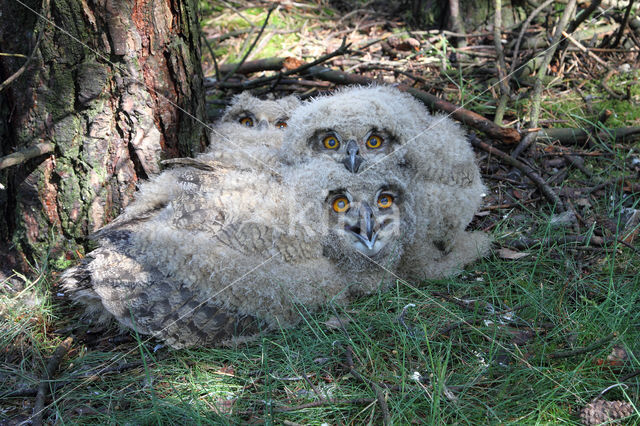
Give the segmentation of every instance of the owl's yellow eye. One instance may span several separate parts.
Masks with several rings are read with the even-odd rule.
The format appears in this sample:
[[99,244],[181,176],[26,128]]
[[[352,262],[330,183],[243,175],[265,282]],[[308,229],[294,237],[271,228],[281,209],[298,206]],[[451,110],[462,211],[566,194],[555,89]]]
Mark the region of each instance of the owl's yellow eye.
[[340,196],[333,200],[332,205],[333,210],[338,213],[342,213],[348,210],[349,208],[349,202],[347,198],[343,196]]
[[244,117],[239,120],[239,122],[244,126],[249,127],[253,127],[254,123],[252,118],[250,117]]
[[285,129],[287,127],[287,123],[284,121],[280,120],[275,123],[276,128],[281,129]]
[[340,144],[336,136],[331,135],[326,137],[323,140],[323,144],[326,149],[334,150],[338,148]]
[[374,149],[382,147],[383,139],[381,136],[377,135],[370,135],[366,142],[366,146],[369,148]]
[[378,198],[377,203],[379,208],[384,209],[390,208],[393,204],[394,199],[392,195],[388,194],[381,194]]

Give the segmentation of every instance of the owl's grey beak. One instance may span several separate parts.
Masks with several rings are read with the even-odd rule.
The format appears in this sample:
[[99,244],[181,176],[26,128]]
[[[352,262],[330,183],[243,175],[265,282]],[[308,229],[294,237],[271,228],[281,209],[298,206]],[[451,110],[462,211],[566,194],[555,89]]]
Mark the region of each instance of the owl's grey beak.
[[[374,232],[376,222],[371,207],[366,202],[362,202],[359,209],[359,218],[356,226],[346,225],[345,229],[351,233],[370,250],[372,250],[377,239],[379,229]],[[363,230],[366,235],[361,235]]]
[[347,157],[344,158],[342,162],[349,171],[356,174],[363,160],[358,154],[359,152],[359,148],[357,142],[354,140],[348,140],[346,149],[347,153]]
[[263,130],[267,129],[269,124],[267,120],[263,119],[259,121],[257,127],[258,130]]

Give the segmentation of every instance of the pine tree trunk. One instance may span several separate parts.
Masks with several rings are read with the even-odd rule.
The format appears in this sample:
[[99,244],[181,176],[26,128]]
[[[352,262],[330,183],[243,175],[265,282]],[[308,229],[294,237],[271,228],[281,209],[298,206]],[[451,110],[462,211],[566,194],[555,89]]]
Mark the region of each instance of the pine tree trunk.
[[[189,155],[202,149],[206,141],[204,128],[200,122],[204,117],[204,93],[200,57],[199,31],[194,0],[22,0],[27,6],[50,19],[51,24],[15,0],[1,6],[0,33],[3,53],[35,54],[27,70],[0,93],[0,123],[1,157],[41,143],[51,143],[54,150],[0,172],[0,240],[13,243],[25,259],[41,261],[46,256],[53,265],[63,267],[77,249],[82,251],[85,237],[113,219],[132,198],[137,181],[159,172],[160,159]],[[6,80],[24,64],[25,57],[0,56],[0,81]]]

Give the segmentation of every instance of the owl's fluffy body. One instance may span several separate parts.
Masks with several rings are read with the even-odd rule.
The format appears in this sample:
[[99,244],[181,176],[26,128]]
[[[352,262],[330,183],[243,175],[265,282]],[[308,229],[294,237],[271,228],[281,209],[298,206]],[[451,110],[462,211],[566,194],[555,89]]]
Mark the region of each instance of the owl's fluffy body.
[[[397,177],[411,188],[417,217],[414,243],[407,249],[400,270],[403,275],[424,278],[438,277],[452,272],[457,268],[476,259],[489,249],[489,237],[482,233],[469,233],[464,230],[480,206],[485,189],[471,148],[462,129],[448,117],[430,114],[424,105],[410,95],[388,86],[345,88],[332,95],[318,98],[297,108],[290,118],[281,152],[282,160],[290,164],[303,163],[317,157],[333,159],[338,167],[347,162],[344,146],[349,139],[357,142],[360,163],[355,175],[364,170],[371,170],[380,175]],[[340,148],[335,150],[324,149],[318,142],[318,137],[334,133],[340,137]],[[367,149],[365,138],[373,133],[382,135],[385,144],[377,149]]]
[[[373,197],[379,188],[393,187],[399,193],[405,191],[403,184],[368,172],[355,181],[346,170],[335,168],[320,179],[310,179],[312,171],[329,167],[326,160],[316,159],[303,169],[288,168],[280,176],[219,166],[214,172],[180,168],[169,170],[149,182],[148,187],[169,180],[188,182],[169,202],[161,195],[154,210],[148,210],[142,215],[131,215],[128,207],[122,216],[98,234],[101,247],[88,255],[83,264],[66,272],[62,278],[64,286],[73,296],[106,319],[111,315],[124,325],[155,336],[178,348],[195,344],[223,343],[237,336],[253,335],[259,330],[292,325],[299,320],[298,302],[310,310],[329,301],[343,303],[355,294],[368,294],[375,290],[388,274],[356,253],[353,236],[334,226],[340,220],[332,217],[325,201],[333,189]],[[390,249],[379,252],[373,260],[392,267],[399,262],[405,239],[410,238],[413,223],[402,222],[393,235],[388,235]],[[410,208],[401,215],[414,221]]]
[[[142,184],[134,202],[113,222],[95,235],[101,246],[86,257],[80,265],[63,273],[62,284],[74,299],[87,305],[87,310],[105,319],[113,317],[124,325],[155,336],[177,348],[199,344],[219,344],[282,326],[291,326],[300,319],[298,303],[311,310],[326,302],[345,303],[354,295],[371,294],[397,272],[420,278],[440,277],[473,260],[489,246],[486,234],[464,231],[479,205],[484,188],[472,153],[460,128],[448,119],[431,116],[420,103],[394,89],[385,87],[347,89],[333,96],[317,99],[298,107],[299,100],[259,101],[248,95],[236,97],[217,127],[221,139],[214,136],[209,151],[194,159],[207,167],[181,167],[170,169]],[[318,135],[330,130],[343,141],[356,141],[362,160],[356,174],[339,160],[346,152],[325,152],[317,147]],[[383,149],[367,149],[366,139],[375,130],[391,143]],[[236,122],[248,113],[264,125],[246,128]],[[290,115],[285,133],[271,124]],[[263,111],[250,111],[259,102]]]

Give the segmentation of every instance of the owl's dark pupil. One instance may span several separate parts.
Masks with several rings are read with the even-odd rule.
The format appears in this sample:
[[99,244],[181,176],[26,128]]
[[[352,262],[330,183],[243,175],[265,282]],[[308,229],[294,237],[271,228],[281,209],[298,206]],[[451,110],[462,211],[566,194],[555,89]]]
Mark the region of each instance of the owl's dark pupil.
[[328,140],[328,145],[332,147],[335,146],[336,142],[336,140],[332,138]]
[[388,202],[388,198],[384,197],[383,196],[380,200],[381,204],[386,205]]
[[338,202],[338,207],[341,209],[345,207],[345,202],[342,200]]

